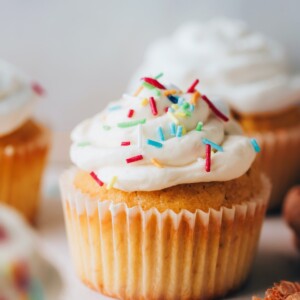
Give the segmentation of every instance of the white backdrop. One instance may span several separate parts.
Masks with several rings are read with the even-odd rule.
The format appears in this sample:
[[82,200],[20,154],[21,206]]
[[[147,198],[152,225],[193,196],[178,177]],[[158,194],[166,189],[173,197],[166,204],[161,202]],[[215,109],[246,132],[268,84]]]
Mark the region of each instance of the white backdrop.
[[49,123],[57,131],[68,131],[79,121],[97,112],[109,101],[121,95],[132,73],[141,62],[145,48],[155,39],[171,33],[181,23],[188,20],[206,20],[212,17],[223,16],[244,19],[255,29],[262,31],[285,44],[294,70],[300,70],[300,0],[225,0],[197,0],[193,1],[183,0],[118,0],[0,0],[0,56],[16,64],[42,83],[48,91],[47,99],[41,102],[38,109],[38,115]]

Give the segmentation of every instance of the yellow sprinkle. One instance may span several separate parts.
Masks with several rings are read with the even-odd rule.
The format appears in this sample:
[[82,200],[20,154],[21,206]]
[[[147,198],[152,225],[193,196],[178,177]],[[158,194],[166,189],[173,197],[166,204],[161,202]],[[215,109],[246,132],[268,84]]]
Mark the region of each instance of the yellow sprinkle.
[[146,106],[148,103],[149,102],[147,98],[144,98],[141,102],[141,103],[142,106]]
[[179,109],[179,106],[176,104],[172,104],[171,107],[175,110]]
[[113,176],[110,182],[107,186],[107,188],[108,190],[112,188],[116,182],[117,180],[117,176]]
[[141,91],[143,90],[143,86],[140,86],[136,91],[134,94],[134,97],[138,96]]
[[178,93],[178,91],[176,90],[165,90],[164,93],[165,96],[173,95]]
[[167,115],[168,115],[173,122],[177,125],[179,124],[179,120],[174,116],[172,112],[168,111]]
[[195,91],[192,96],[191,101],[192,104],[195,105],[196,105],[196,104],[198,100],[201,95],[198,91]]
[[153,158],[152,157],[151,161],[153,164],[154,165],[159,168],[163,168],[163,166],[157,159]]
[[175,112],[175,116],[185,118],[187,117],[185,113],[183,112]]
[[186,129],[184,125],[182,125],[182,135],[185,135],[186,133]]

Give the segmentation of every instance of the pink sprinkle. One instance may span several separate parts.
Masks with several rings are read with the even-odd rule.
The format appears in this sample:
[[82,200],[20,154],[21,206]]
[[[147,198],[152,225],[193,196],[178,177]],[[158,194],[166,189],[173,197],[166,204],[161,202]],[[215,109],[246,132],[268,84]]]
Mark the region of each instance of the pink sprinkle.
[[104,184],[97,176],[94,172],[91,172],[90,174],[93,179],[101,186],[105,185]]
[[164,90],[166,89],[164,85],[163,85],[155,79],[147,77],[145,77],[141,79],[143,80],[147,83],[159,89],[163,89]]
[[35,82],[34,81],[31,85],[32,90],[37,94],[37,95],[42,96],[45,94],[45,90],[44,89],[39,83]]
[[165,107],[164,111],[167,113],[169,108],[170,107]]
[[213,103],[208,99],[206,95],[202,95],[202,99],[207,103],[209,107],[215,114],[217,116],[221,119],[226,122],[229,121],[229,118],[217,109]]
[[199,81],[197,78],[192,85],[191,85],[187,91],[187,93],[194,93],[195,92],[195,88],[199,82]]
[[210,172],[211,168],[211,145],[207,144],[206,145],[206,161],[205,168],[206,172]]
[[128,116],[127,114],[128,118],[131,118],[133,116],[134,112],[133,108],[132,110],[131,108],[128,112]]
[[132,143],[129,141],[125,141],[121,143],[121,146],[128,146]]
[[132,163],[143,159],[143,156],[142,155],[138,155],[130,158],[127,158],[126,161],[128,163]]
[[149,99],[150,105],[152,112],[153,115],[157,115],[158,113],[156,105],[156,102],[153,97],[149,97],[151,98]]

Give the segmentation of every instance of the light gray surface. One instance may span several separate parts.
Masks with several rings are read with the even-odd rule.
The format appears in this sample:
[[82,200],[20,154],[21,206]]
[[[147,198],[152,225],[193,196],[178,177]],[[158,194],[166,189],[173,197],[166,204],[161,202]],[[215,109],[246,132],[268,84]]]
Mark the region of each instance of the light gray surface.
[[[251,295],[262,295],[265,290],[275,282],[282,280],[300,281],[300,255],[293,246],[291,232],[281,219],[280,216],[268,216],[264,224],[259,246],[258,253],[253,267],[253,271],[248,281],[240,291],[227,297],[226,299],[251,299]],[[41,240],[41,246],[44,254],[57,268],[60,272],[64,282],[64,288],[59,298],[48,300],[78,300],[87,299],[91,300],[110,299],[105,297],[98,295],[85,287],[76,277],[70,259],[65,235],[62,208],[59,197],[57,182],[57,178],[64,168],[63,166],[51,166],[47,174],[45,188],[45,198],[42,206],[41,211],[38,229]]]
[[193,20],[205,21],[210,18],[223,15],[234,18],[244,19],[255,29],[271,36],[286,45],[293,69],[300,71],[300,20],[299,16],[300,0],[228,0],[224,1],[220,0],[153,0],[149,1],[133,0],[124,1],[86,0],[0,0],[0,35],[1,39],[0,56],[11,61],[42,82],[48,92],[47,99],[38,105],[41,118],[51,121],[55,130],[69,130],[80,121],[100,110],[107,102],[118,98],[123,92],[132,73],[141,62],[145,49],[153,40],[171,33],[183,22]]

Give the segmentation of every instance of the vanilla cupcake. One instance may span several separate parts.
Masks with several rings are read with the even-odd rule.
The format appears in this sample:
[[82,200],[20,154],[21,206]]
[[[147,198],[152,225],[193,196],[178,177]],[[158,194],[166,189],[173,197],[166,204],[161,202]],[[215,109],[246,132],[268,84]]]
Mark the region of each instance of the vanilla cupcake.
[[38,122],[32,119],[32,113],[37,101],[44,91],[41,86],[33,82],[25,75],[13,66],[4,61],[0,61],[0,202],[5,203],[14,207],[22,213],[29,221],[33,222],[37,212],[39,202],[41,179],[44,168],[50,142],[50,134],[48,129]]
[[[258,160],[263,170],[271,179],[273,187],[270,203],[271,208],[278,207],[282,202],[285,194],[289,188],[300,180],[300,158],[298,151],[300,144],[300,76],[295,76],[290,73],[285,52],[282,46],[262,34],[250,30],[245,23],[224,19],[216,19],[204,24],[198,23],[189,23],[181,27],[170,37],[159,40],[152,45],[146,53],[145,60],[134,76],[133,82],[143,74],[155,74],[161,71],[165,72],[166,79],[187,87],[195,77],[201,79],[201,88],[213,98],[220,98],[229,104],[235,117],[241,124],[246,134],[257,139],[262,147],[262,153],[258,156]],[[131,83],[130,90],[136,85]]]
[[103,294],[123,299],[204,299],[222,296],[239,287],[245,280],[250,270],[267,204],[270,188],[268,180],[252,164],[259,147],[255,141],[242,136],[238,125],[231,121],[205,96],[195,90],[196,81],[186,93],[171,85],[166,86],[152,78],[144,78],[142,85],[134,95],[123,95],[122,99],[109,105],[104,111],[79,125],[72,134],[71,158],[75,166],[63,174],[60,181],[69,243],[77,274],[86,285]]
[[0,204],[0,299],[11,300],[43,300],[43,294],[40,282],[35,277],[37,267],[35,247],[36,246],[34,234],[25,221],[17,212],[6,206]]

